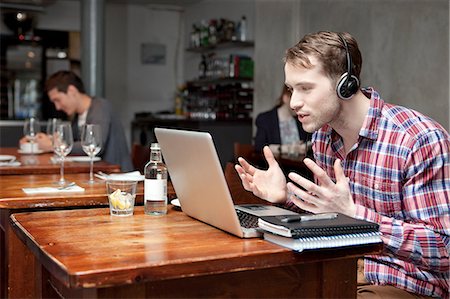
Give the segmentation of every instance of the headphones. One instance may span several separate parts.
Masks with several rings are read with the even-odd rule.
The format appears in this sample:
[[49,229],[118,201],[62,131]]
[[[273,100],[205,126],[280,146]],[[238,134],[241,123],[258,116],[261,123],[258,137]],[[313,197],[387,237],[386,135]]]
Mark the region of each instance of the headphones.
[[343,100],[348,100],[358,91],[360,83],[358,78],[354,75],[352,75],[352,68],[353,66],[347,43],[343,37],[339,32],[338,35],[342,42],[345,48],[346,54],[347,68],[347,72],[342,75],[339,80],[336,87],[336,91],[339,98]]

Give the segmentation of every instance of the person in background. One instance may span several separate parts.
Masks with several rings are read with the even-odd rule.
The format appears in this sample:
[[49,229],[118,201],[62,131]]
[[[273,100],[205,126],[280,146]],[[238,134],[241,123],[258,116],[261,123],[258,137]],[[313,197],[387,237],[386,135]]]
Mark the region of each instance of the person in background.
[[265,147],[263,151],[269,166],[267,170],[258,169],[239,157],[236,167],[245,189],[262,198],[273,202],[282,203],[291,208],[314,213],[337,212],[379,224],[384,247],[381,254],[366,256],[364,260],[364,275],[357,290],[357,298],[423,298],[430,297],[449,298],[450,264],[450,136],[442,126],[430,118],[414,110],[385,102],[377,91],[370,87],[360,88],[359,79],[362,63],[361,54],[356,41],[350,34],[324,31],[307,35],[285,53],[285,83],[292,92],[290,106],[295,112],[305,131],[313,133],[312,141],[315,161],[307,158],[303,161],[315,176],[315,183],[292,172],[288,176],[292,181],[288,183],[269,148]]
[[289,105],[291,94],[287,87],[283,85],[282,91],[277,104],[274,108],[268,111],[260,113],[257,117],[255,123],[257,129],[255,139],[255,150],[260,153],[265,145],[285,145],[305,143],[310,140],[310,134],[306,133],[303,129],[300,122],[296,119],[295,114]]
[[[120,165],[122,171],[131,171],[133,168],[129,151],[123,128],[120,122],[118,114],[114,112],[111,103],[104,98],[92,97],[86,94],[83,82],[76,74],[70,71],[58,71],[49,77],[45,84],[45,89],[51,102],[54,104],[57,110],[65,112],[71,119],[74,140],[74,144],[71,154],[85,154],[82,149],[80,140],[81,136],[81,127],[85,124],[97,124],[101,126],[103,142],[102,148],[99,156],[107,162]],[[52,142],[48,135],[40,132],[36,137],[36,142],[39,144],[39,148],[45,151],[52,151]],[[28,142],[25,137],[20,140],[20,143]]]

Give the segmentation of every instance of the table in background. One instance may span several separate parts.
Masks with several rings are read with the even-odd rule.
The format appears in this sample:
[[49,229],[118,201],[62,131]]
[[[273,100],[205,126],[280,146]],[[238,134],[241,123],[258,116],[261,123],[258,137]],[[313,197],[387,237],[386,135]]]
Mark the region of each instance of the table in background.
[[[28,195],[22,191],[22,188],[29,187],[35,187],[50,186],[59,179],[59,175],[6,175],[0,177],[0,297],[4,298],[8,297],[19,298],[29,297],[30,290],[26,287],[27,283],[34,278],[34,257],[12,231],[9,220],[11,214],[17,212],[42,210],[72,208],[82,208],[104,206],[108,205],[105,183],[101,183],[92,185],[88,184],[89,174],[84,173],[80,174],[69,174],[65,175],[66,180],[75,182],[80,186],[85,188],[85,192],[73,193],[53,193]],[[143,205],[143,182],[139,182],[137,187],[136,198],[136,205]],[[23,272],[18,272],[15,266],[22,264],[28,266],[27,270]],[[168,187],[168,192],[169,198],[173,198],[175,193],[171,184],[169,182]],[[97,179],[98,182],[103,182]]]
[[170,209],[166,216],[148,216],[143,214],[143,207],[137,207],[132,217],[110,217],[108,209],[69,210],[12,214],[11,221],[14,229],[18,236],[34,254],[37,260],[36,276],[31,281],[38,282],[34,287],[36,297],[50,297],[58,295],[64,298],[129,297],[323,297],[356,298],[357,260],[362,255],[380,253],[381,245],[358,246],[328,250],[321,250],[298,253],[260,239],[241,239],[186,216],[183,212]]
[[[16,156],[17,161],[21,162],[21,166],[0,166],[0,175],[30,174],[60,174],[60,164],[51,162],[51,158],[55,155],[52,153],[45,153],[32,155],[19,153],[17,148],[0,148],[0,155],[11,155]],[[64,173],[89,173],[90,169],[90,162],[64,162]],[[100,161],[94,162],[94,171],[102,171],[107,173],[120,172],[120,165],[112,164],[102,160]],[[30,159],[34,159],[33,164],[28,164]]]

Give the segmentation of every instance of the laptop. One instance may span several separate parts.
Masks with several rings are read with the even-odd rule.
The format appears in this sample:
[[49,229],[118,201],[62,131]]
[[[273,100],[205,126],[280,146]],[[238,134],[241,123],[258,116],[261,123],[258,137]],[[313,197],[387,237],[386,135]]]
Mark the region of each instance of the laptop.
[[[258,230],[257,223],[258,217],[265,216],[288,215],[297,213],[274,206],[261,204],[234,205],[213,141],[212,137],[209,133],[174,129],[155,128],[155,134],[161,149],[162,155],[167,166],[170,177],[184,213],[193,218],[242,238],[250,238],[262,236],[262,232]],[[253,225],[241,225],[238,214],[247,218],[253,218]]]

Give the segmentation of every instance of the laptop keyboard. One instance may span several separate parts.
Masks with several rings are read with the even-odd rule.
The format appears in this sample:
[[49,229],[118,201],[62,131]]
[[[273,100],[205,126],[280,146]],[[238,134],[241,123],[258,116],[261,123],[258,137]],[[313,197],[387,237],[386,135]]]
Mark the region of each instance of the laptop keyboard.
[[240,210],[236,209],[236,212],[238,216],[240,223],[241,226],[245,228],[258,228],[258,217],[254,215],[244,212]]

